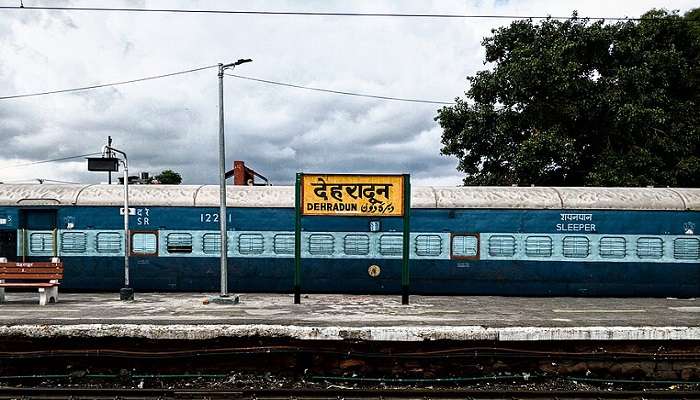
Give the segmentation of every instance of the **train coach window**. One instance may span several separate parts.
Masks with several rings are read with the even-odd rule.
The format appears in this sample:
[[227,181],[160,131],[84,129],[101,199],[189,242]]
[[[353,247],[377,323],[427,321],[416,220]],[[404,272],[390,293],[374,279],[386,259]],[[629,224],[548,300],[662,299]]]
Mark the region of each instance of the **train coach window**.
[[684,260],[695,260],[700,259],[700,240],[696,238],[678,238],[674,240],[674,258]]
[[402,235],[392,235],[386,234],[380,236],[379,243],[379,251],[381,255],[386,256],[401,256],[403,253],[403,239]]
[[441,254],[442,250],[442,238],[438,235],[418,235],[415,240],[416,250],[416,254],[419,256],[437,256]]
[[205,233],[202,238],[202,249],[203,253],[208,254],[219,254],[221,249],[221,235],[218,233]]
[[70,254],[81,253],[86,252],[87,244],[87,236],[85,232],[63,232],[61,235],[61,252]]
[[273,239],[273,249],[276,254],[293,254],[295,250],[295,239],[294,235],[288,234],[276,234]]
[[579,236],[566,236],[563,240],[563,256],[567,258],[585,258],[589,256],[590,250],[590,242],[587,237]]
[[333,235],[323,234],[315,234],[309,236],[309,253],[316,255],[329,255],[333,254],[333,244],[335,243],[335,239]]
[[663,241],[661,238],[647,237],[642,237],[637,240],[637,257],[644,259],[660,259],[663,255]]
[[193,236],[189,233],[171,233],[166,236],[166,245],[168,253],[192,253],[193,247]]
[[350,255],[365,255],[369,254],[369,243],[370,241],[368,236],[363,234],[349,234],[344,236],[344,250],[345,254]]
[[139,255],[153,255],[157,254],[157,237],[156,233],[150,232],[133,232],[131,238],[131,253]]
[[309,236],[309,253],[315,255],[329,255],[333,254],[334,250],[334,237],[329,234],[313,234]]
[[30,247],[30,252],[35,253],[49,253],[53,252],[53,241],[54,241],[52,233],[41,233],[37,232],[30,235],[30,241],[29,239]]
[[101,232],[96,235],[96,249],[98,253],[117,253],[121,252],[122,248],[122,237],[121,233],[113,232]]
[[600,239],[599,253],[600,257],[605,258],[611,258],[620,259],[626,257],[626,242],[625,238],[621,237],[604,237]]
[[515,238],[510,235],[494,235],[489,238],[489,255],[497,257],[512,257],[515,253]]
[[240,254],[259,254],[263,253],[264,249],[264,239],[262,234],[240,234],[238,239],[238,249]]
[[552,253],[552,239],[547,236],[527,236],[525,244],[525,252],[528,257],[551,257]]
[[476,257],[478,253],[478,240],[476,236],[470,235],[453,235],[452,240],[452,256],[457,257]]

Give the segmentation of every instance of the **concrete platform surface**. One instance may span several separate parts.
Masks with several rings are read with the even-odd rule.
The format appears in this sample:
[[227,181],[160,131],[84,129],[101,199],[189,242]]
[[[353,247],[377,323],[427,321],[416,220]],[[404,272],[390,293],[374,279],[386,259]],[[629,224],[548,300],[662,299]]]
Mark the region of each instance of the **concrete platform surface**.
[[535,340],[700,340],[700,301],[691,299],[609,298],[525,298],[503,297],[435,297],[411,296],[411,305],[401,305],[399,296],[313,295],[303,298],[301,305],[294,305],[292,296],[283,294],[242,294],[240,305],[203,304],[210,294],[186,293],[136,293],[136,301],[120,302],[118,293],[83,294],[79,293],[62,293],[58,304],[39,306],[36,293],[10,293],[5,304],[0,304],[0,337],[16,335],[38,337],[68,336],[105,337],[137,337],[159,339],[206,339],[220,337],[282,337],[307,340],[342,340],[347,339],[405,341],[438,340],[500,340],[504,341]]

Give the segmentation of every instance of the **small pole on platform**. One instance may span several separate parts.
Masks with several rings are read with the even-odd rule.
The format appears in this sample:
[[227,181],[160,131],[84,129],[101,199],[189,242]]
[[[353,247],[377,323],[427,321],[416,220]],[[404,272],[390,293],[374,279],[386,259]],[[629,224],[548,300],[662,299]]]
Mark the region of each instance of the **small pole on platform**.
[[[124,268],[125,280],[125,286],[120,291],[120,300],[127,301],[134,300],[134,291],[130,285],[129,262],[129,254],[131,250],[129,234],[129,210],[128,173],[128,162],[126,154],[122,152],[124,158],[123,162],[124,168],[124,224],[125,246]],[[110,151],[115,150],[110,147]]]
[[[118,172],[120,162],[124,166],[123,171],[124,175],[123,180],[123,198],[124,250],[124,286],[120,290],[120,300],[134,300],[134,292],[130,285],[129,262],[130,246],[129,221],[128,164],[128,158],[126,153],[111,146],[111,135],[108,138],[108,145],[103,146],[102,151],[102,157],[91,157],[87,158],[87,166],[89,171],[104,172]],[[121,154],[122,158],[115,157],[114,153]],[[57,241],[54,238],[54,245]]]
[[294,304],[300,304],[301,296],[301,291],[300,287],[301,281],[301,186],[303,177],[303,173],[296,173],[295,190],[295,260],[294,283]]
[[409,273],[410,245],[410,199],[411,195],[410,174],[404,174],[403,177],[404,184],[403,193],[403,242],[402,277],[402,305],[409,305]]
[[[130,284],[129,259],[131,248],[130,243],[129,220],[129,205],[128,158],[126,153],[111,146],[111,137],[109,137],[109,145],[104,146],[102,152],[102,157],[107,156],[106,160],[113,160],[113,153],[121,154],[122,158],[114,161],[113,167],[108,167],[107,170],[117,171],[117,163],[123,164],[123,204],[124,208],[123,217],[124,241],[124,286],[120,290],[120,300],[127,301],[134,300],[134,291]],[[90,161],[95,159],[88,159],[88,169],[94,171],[105,171],[104,167],[97,166],[97,168],[91,167]]]
[[[112,183],[112,171],[108,171],[108,184],[111,185]],[[112,145],[112,137],[110,136],[108,136],[108,147],[111,147]],[[108,157],[112,158],[111,150]]]

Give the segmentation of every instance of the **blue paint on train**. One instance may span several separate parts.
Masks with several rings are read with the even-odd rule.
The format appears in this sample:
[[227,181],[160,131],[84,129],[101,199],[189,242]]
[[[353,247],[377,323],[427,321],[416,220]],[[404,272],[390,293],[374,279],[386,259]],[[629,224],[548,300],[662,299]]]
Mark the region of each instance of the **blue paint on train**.
[[[628,263],[609,265],[604,264],[521,261],[480,261],[458,266],[448,261],[411,261],[411,288],[413,293],[422,294],[518,295],[523,296],[547,295],[552,296],[663,296],[690,297],[697,296],[700,283],[700,270],[697,265]],[[312,260],[304,260],[302,284],[304,291],[311,293],[329,292],[387,294],[399,293],[401,264],[399,260]],[[181,290],[218,291],[219,275],[217,259],[205,258],[183,259],[147,258],[132,259],[131,269],[132,285],[138,290],[176,291]],[[229,259],[229,287],[235,292],[289,292],[293,277],[293,259]],[[123,265],[119,258],[99,258],[63,257],[66,267],[64,283],[66,288],[90,290],[110,290],[123,286]],[[377,278],[368,277],[367,266],[373,262],[382,265],[382,274]]]
[[[578,233],[582,230],[557,230],[557,224],[568,225],[573,223],[561,220],[561,214],[572,213],[578,214],[582,211],[550,210],[480,210],[412,209],[411,224],[413,231],[455,232],[556,233],[567,232]],[[596,229],[587,232],[612,234],[684,234],[683,225],[690,222],[700,227],[700,217],[694,212],[648,211],[595,211],[585,212],[592,215],[590,223]],[[166,229],[171,230],[215,230],[218,225],[218,209],[209,208],[161,207],[135,207],[143,214],[130,216],[130,228],[136,230]],[[228,210],[231,229],[250,231],[291,231],[294,226],[294,210],[284,208],[239,208]],[[58,226],[62,229],[68,219],[74,223],[74,229],[119,229],[124,223],[117,207],[66,207],[58,209]],[[350,231],[367,232],[370,218],[345,217],[304,217],[303,228],[309,231]],[[402,231],[401,218],[381,218],[382,232]],[[15,223],[19,220],[18,209],[0,207],[0,215],[12,215]],[[17,228],[17,224],[9,224],[9,228]]]
[[[689,227],[700,226],[699,212],[685,211],[518,210],[510,209],[412,209],[411,214],[411,232],[431,233],[441,237],[439,253],[419,259],[415,242],[411,263],[411,292],[419,294],[439,294],[637,296],[670,296],[687,297],[700,295],[700,262],[691,248],[689,255],[675,255],[677,238],[699,238],[695,232],[688,232]],[[186,207],[136,207],[136,215],[130,217],[131,231],[182,232],[195,237],[189,255],[164,252],[166,235],[159,235],[158,256],[135,255],[131,257],[132,284],[136,290],[179,290],[216,291],[219,284],[219,267],[217,254],[202,254],[197,233],[218,231],[218,209]],[[305,258],[303,262],[302,289],[308,292],[380,293],[400,293],[401,259],[381,256],[374,250],[369,250],[366,257],[334,255]],[[0,230],[45,230],[41,246],[34,249],[45,255],[28,260],[44,260],[51,250],[63,233],[84,231],[90,247],[99,231],[119,231],[123,223],[118,207],[0,207],[0,218],[5,220]],[[239,247],[233,250],[235,256],[229,258],[229,289],[239,292],[288,292],[292,285],[294,263],[289,254],[269,258],[271,242],[267,237],[266,254],[258,256],[241,255]],[[123,265],[118,253],[100,255],[92,248],[81,254],[60,253],[66,269],[63,285],[67,289],[90,290],[111,290],[121,287],[123,282]],[[294,232],[294,210],[287,208],[232,208],[228,210],[229,230],[249,232]],[[618,236],[623,239],[622,258],[607,262],[596,253],[586,259],[567,259],[562,252],[561,235],[591,238],[588,251],[600,251],[600,235]],[[369,218],[347,217],[305,217],[303,223],[304,232],[355,232],[369,235]],[[522,248],[526,239],[517,234],[542,234],[554,239],[549,256],[531,260]],[[458,234],[483,235],[476,247],[480,254],[473,257],[457,258],[452,254],[450,237]],[[636,235],[648,235],[663,241],[663,259],[640,259]],[[490,254],[488,235],[512,236],[518,247],[511,256],[498,257]],[[381,218],[381,233],[400,233],[402,229],[400,218]],[[49,214],[36,213],[29,219],[22,213],[38,209],[55,210],[56,234],[46,228]],[[372,263],[381,266],[381,275],[375,278],[368,276],[367,269]],[[17,246],[19,256],[32,250],[28,238]],[[337,236],[334,246],[342,246],[343,236]]]

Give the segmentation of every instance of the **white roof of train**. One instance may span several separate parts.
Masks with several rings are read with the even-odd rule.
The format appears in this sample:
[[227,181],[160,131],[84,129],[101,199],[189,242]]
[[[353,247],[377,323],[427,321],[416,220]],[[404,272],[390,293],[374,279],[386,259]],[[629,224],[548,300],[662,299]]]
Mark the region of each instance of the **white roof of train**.
[[[486,209],[490,208],[543,209],[607,209],[648,210],[700,210],[700,189],[666,188],[611,188],[589,187],[419,187],[413,186],[411,203],[413,208],[468,208]],[[0,206],[44,206],[48,205],[107,206],[118,206],[123,204],[123,188],[119,185],[0,184]],[[133,185],[129,187],[130,206],[177,206],[214,207],[218,205],[219,191],[217,185]],[[228,207],[294,207],[294,187],[290,186],[227,186]]]

